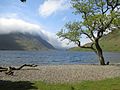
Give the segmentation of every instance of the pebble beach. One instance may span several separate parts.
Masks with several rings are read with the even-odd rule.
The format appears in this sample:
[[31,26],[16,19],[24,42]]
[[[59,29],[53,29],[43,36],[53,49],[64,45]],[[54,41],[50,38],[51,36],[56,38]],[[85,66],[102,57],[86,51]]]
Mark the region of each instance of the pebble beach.
[[0,72],[0,80],[4,80],[17,81],[42,81],[50,83],[69,83],[67,82],[71,83],[78,82],[85,80],[100,80],[108,78],[120,77],[120,65],[108,65],[104,66],[96,65],[41,65],[43,66],[38,66],[34,68],[28,67],[26,67],[20,70],[16,70],[15,69],[14,74],[13,76],[5,75],[5,73],[4,72]]

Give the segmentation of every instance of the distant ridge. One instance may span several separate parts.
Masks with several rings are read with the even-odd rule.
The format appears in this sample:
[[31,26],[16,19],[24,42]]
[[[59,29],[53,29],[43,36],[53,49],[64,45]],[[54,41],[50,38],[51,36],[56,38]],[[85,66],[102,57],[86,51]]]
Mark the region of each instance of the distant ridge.
[[11,33],[9,34],[0,34],[0,50],[38,50],[36,51],[40,50],[44,50],[55,49],[52,45],[43,39],[38,35],[33,35],[28,33],[22,34],[24,33]]

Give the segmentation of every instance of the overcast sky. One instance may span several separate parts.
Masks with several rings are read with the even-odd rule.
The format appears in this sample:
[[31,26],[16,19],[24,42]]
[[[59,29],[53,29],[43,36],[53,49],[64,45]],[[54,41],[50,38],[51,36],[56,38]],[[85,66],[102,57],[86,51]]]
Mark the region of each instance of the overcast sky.
[[[73,10],[71,7],[70,2],[70,0],[27,0],[27,2],[25,3],[20,2],[20,0],[0,0],[0,34],[13,32],[17,31],[24,32],[37,33],[41,35],[49,42],[55,46],[60,46],[64,47],[75,46],[72,44],[68,46],[66,43],[67,41],[62,42],[59,40],[57,40],[56,33],[63,27],[65,23],[69,21],[80,20],[80,16],[75,16],[77,15],[72,14]],[[83,43],[87,42],[85,40],[85,39],[82,39]]]

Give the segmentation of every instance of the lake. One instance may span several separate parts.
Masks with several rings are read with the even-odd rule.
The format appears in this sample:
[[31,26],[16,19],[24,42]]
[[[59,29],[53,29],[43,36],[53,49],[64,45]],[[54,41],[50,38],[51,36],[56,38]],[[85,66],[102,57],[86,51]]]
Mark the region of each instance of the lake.
[[[25,63],[28,64],[46,65],[55,65],[72,64],[96,64],[100,62],[98,61],[97,57],[94,52],[78,52],[62,51],[0,51],[0,65],[5,66],[16,65],[14,66],[25,64]],[[105,52],[104,54],[105,58],[105,62],[110,61],[110,63],[120,63],[120,53]]]

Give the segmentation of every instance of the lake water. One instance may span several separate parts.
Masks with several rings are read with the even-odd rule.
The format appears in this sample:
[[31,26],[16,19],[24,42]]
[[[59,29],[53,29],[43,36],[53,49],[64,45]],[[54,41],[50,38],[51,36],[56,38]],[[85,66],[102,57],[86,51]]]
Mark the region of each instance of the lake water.
[[[78,52],[62,51],[40,51],[42,52],[36,51],[0,51],[0,65],[6,66],[13,65],[18,66],[16,65],[21,65],[26,63],[27,64],[47,65],[56,65],[61,64],[59,65],[66,64],[94,64],[99,63],[99,62],[96,55],[92,52]],[[120,53],[114,53],[106,52],[105,54],[104,52],[105,60],[106,61],[110,61],[110,63],[120,63]]]

